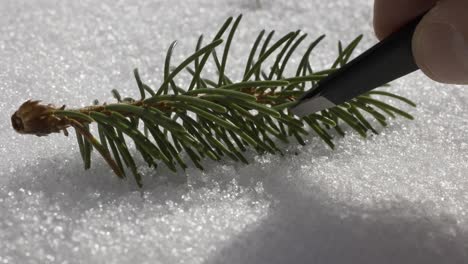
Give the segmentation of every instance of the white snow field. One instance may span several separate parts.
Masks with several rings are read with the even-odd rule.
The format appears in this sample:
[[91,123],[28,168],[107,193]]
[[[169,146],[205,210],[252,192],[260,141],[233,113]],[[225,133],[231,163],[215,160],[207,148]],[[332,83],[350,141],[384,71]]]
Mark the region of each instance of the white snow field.
[[202,33],[210,40],[227,16],[244,14],[229,62],[229,70],[235,78],[242,74],[248,51],[261,29],[276,30],[280,33],[301,29],[310,35],[310,41],[324,33],[328,36],[313,54],[315,68],[328,67],[333,60],[339,38],[347,43],[362,32],[365,37],[357,52],[362,52],[376,42],[372,29],[372,0],[340,0],[261,0],[259,7],[254,0],[153,0],[89,0],[75,1],[41,0],[1,0],[0,5],[0,201],[0,263],[374,263],[468,263],[468,88],[436,84],[418,72],[395,82],[387,90],[409,97],[418,103],[416,110],[388,99],[414,115],[415,121],[397,118],[377,136],[364,140],[351,131],[345,138],[336,138],[337,149],[331,150],[314,136],[307,137],[308,145],[302,148],[297,142],[284,147],[288,150],[285,156],[259,155],[249,151],[250,166],[225,160],[221,163],[205,162],[206,170],[201,172],[192,165],[185,173],[174,174],[161,167],[156,171],[147,169],[143,161],[138,161],[144,176],[144,188],[140,191],[131,179],[122,182],[115,177],[102,159],[94,153],[92,168],[85,172],[73,132],[68,138],[58,134],[40,138],[16,134],[10,126],[10,116],[26,99],[41,99],[47,103],[77,107],[90,104],[93,100],[112,101],[110,90],[116,88],[124,95],[138,96],[138,90],[132,74],[133,68],[138,67],[145,82],[154,85],[160,83],[166,50],[173,40],[178,39],[174,64],[193,51],[198,35]]

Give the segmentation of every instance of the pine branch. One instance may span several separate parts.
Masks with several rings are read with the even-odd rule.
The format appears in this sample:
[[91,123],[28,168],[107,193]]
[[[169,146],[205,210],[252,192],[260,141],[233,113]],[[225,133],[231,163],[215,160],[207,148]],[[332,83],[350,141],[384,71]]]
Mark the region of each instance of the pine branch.
[[[260,32],[250,51],[241,82],[233,81],[227,74],[228,54],[240,20],[240,16],[235,20],[229,17],[210,43],[203,47],[203,35],[198,40],[194,53],[175,67],[171,67],[171,59],[176,42],[169,46],[164,67],[164,80],[156,91],[142,81],[136,68],[134,73],[140,95],[140,99],[122,98],[117,90],[111,91],[118,103],[100,105],[95,100],[95,105],[79,109],[65,110],[65,106],[58,108],[51,105],[43,105],[36,101],[27,101],[12,115],[12,126],[20,133],[41,136],[62,131],[68,136],[67,128],[71,127],[75,129],[80,150],[86,169],[91,167],[91,152],[96,149],[119,178],[125,178],[128,168],[141,188],[142,182],[137,166],[127,144],[128,140],[132,140],[140,154],[148,166],[156,168],[161,162],[174,172],[188,167],[183,159],[186,154],[196,167],[203,169],[202,160],[208,158],[218,161],[227,156],[233,160],[248,163],[243,152],[252,147],[259,153],[282,153],[276,142],[289,142],[292,136],[301,144],[305,144],[304,138],[312,131],[333,149],[334,147],[331,129],[344,136],[343,125],[347,125],[364,138],[371,132],[377,134],[376,130],[366,118],[374,118],[383,126],[387,125],[387,116],[393,117],[399,115],[412,120],[412,115],[373,97],[386,96],[416,106],[413,102],[403,97],[385,91],[372,91],[357,97],[346,103],[302,118],[296,117],[287,110],[302,94],[339,67],[345,65],[363,36],[358,37],[345,47],[340,41],[338,45],[338,56],[329,69],[313,71],[309,58],[311,53],[325,36],[321,36],[310,44],[302,56],[294,76],[285,77],[287,64],[307,37],[299,31],[288,33],[273,43],[273,31],[264,40],[265,30]],[[218,77],[213,80],[202,75],[210,57],[218,72]],[[184,71],[193,76],[187,89],[177,86],[175,79]],[[217,54],[217,50],[227,35],[221,59]],[[98,139],[91,133],[90,126],[96,124]],[[265,61],[274,61],[270,67],[265,67]]]

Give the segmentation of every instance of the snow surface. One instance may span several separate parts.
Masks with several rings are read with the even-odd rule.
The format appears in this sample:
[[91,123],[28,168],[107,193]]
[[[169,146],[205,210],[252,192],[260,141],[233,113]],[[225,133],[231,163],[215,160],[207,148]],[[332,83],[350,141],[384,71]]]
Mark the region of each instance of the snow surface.
[[179,40],[176,58],[180,59],[192,51],[199,33],[205,33],[209,40],[227,16],[243,13],[244,17],[229,63],[234,75],[240,76],[247,51],[260,29],[275,29],[281,33],[302,28],[314,38],[325,32],[329,36],[315,53],[315,63],[320,66],[328,66],[335,55],[337,39],[349,41],[362,32],[366,35],[358,53],[376,42],[371,25],[372,1],[343,0],[335,1],[311,0],[261,0],[259,8],[254,0],[194,0],[178,1],[84,0],[80,1],[26,0],[2,0],[0,4],[0,119],[0,240],[0,263],[468,263],[468,89],[433,83],[420,74],[414,74],[394,83],[390,90],[414,99],[419,105],[417,109],[404,108],[416,116],[416,121],[397,119],[378,136],[363,140],[353,133],[337,141],[337,149],[333,151],[311,135],[305,148],[295,143],[286,147],[289,151],[285,157],[249,153],[251,165],[206,162],[207,171],[201,172],[192,166],[184,173],[173,175],[164,170],[150,171],[140,162],[145,175],[145,185],[141,193],[132,181],[117,181],[101,158],[94,156],[92,169],[84,172],[74,136],[54,135],[42,138],[17,135],[10,126],[9,117],[23,101],[33,98],[60,105],[83,106],[96,99],[111,101],[110,89],[117,88],[125,95],[138,95],[131,69],[138,66],[144,80],[154,85],[161,80],[164,54],[173,39]]

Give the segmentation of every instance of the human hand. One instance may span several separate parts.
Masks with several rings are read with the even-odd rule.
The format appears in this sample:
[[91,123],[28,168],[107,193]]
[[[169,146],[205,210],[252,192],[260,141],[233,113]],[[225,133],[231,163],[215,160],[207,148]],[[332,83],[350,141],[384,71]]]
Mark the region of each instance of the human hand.
[[375,0],[374,11],[374,29],[378,38],[382,39],[394,32],[411,20],[415,18],[425,11],[433,7],[424,17],[417,27],[412,40],[413,51],[416,63],[425,74],[433,80],[445,83],[458,84],[468,84],[468,0]]

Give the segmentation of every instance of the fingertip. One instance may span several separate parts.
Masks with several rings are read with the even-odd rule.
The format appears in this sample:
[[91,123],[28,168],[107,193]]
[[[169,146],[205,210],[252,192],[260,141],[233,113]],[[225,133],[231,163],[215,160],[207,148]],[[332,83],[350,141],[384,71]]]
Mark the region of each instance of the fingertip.
[[449,0],[439,4],[426,15],[418,26],[413,37],[413,51],[416,62],[423,72],[430,78],[439,82],[455,84],[468,84],[468,27],[468,20],[464,14],[468,9],[468,3],[462,4],[456,0]]
[[379,40],[382,40],[386,35],[389,30],[388,27],[384,26],[385,21],[386,21],[384,12],[383,14],[382,11],[384,7],[385,3],[385,2],[381,0],[375,0],[373,14],[373,24],[374,32],[376,36]]
[[403,26],[435,5],[438,0],[375,0],[374,5],[374,14],[373,21],[374,31],[378,39],[381,40],[399,29]]

